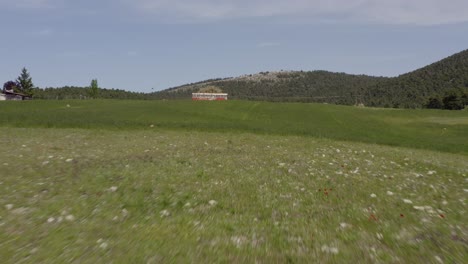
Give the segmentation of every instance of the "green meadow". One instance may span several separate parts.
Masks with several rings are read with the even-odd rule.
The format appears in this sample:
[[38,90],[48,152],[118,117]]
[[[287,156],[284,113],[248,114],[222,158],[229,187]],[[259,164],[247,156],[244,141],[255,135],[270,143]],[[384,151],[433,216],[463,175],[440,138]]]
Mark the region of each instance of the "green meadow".
[[185,131],[248,133],[278,135],[291,135],[396,146],[424,149],[463,154],[468,154],[468,111],[409,110],[374,108],[364,108],[319,104],[251,102],[245,101],[212,102],[172,101],[132,101],[93,100],[89,101],[45,101],[23,102],[3,102],[0,106],[0,127],[48,128],[70,128],[120,130],[148,130],[152,124],[154,128]]
[[468,219],[466,215],[468,188],[468,111],[381,109],[315,104],[232,101],[223,102],[75,100],[71,101],[0,102],[0,257],[4,263],[303,263],[462,263],[468,258]]

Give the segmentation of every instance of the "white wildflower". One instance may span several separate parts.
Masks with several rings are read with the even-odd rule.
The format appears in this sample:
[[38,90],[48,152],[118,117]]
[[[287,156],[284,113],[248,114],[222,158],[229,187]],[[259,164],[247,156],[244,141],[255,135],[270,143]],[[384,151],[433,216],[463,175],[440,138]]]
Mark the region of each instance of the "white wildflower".
[[160,216],[162,217],[166,217],[170,216],[170,212],[167,210],[163,210],[160,212]]
[[346,223],[342,222],[344,223],[340,223],[340,227],[341,229],[345,229],[349,227],[350,227],[350,225]]
[[436,171],[431,171],[433,170],[427,172],[428,175],[432,175],[436,173]]
[[127,209],[123,209],[122,212],[122,214],[124,217],[128,216],[129,213]]
[[115,192],[119,189],[118,188],[117,186],[113,186],[108,189],[110,190],[108,191]]
[[387,191],[387,195],[392,196],[394,193],[390,191]]
[[70,214],[71,215],[68,215],[64,218],[68,221],[74,221],[75,219],[75,217],[74,216]]
[[383,234],[379,233],[377,233],[377,236],[378,240],[382,240],[383,238]]
[[334,247],[329,247],[326,245],[325,245],[321,247],[321,251],[324,252],[334,254],[338,254],[339,252],[338,248]]
[[231,242],[236,245],[237,248],[239,248],[244,244],[245,244],[247,239],[245,237],[241,236],[234,236],[232,237],[231,238]]
[[70,158],[65,161],[67,162],[72,162],[74,160]]
[[412,204],[413,202],[411,200],[407,199],[403,199],[403,202],[407,204]]
[[213,206],[217,205],[217,201],[213,200],[210,200],[209,203],[212,207]]
[[376,198],[377,196],[377,195],[373,193],[369,196],[372,198]]
[[53,217],[51,217],[46,220],[48,221],[46,222],[51,223],[55,221],[55,218]]

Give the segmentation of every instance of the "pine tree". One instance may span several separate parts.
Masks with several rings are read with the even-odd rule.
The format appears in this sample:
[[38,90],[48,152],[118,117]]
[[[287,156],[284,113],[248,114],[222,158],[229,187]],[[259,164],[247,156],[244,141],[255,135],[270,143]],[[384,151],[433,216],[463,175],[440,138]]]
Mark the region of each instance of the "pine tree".
[[17,83],[19,84],[19,88],[22,93],[32,96],[34,88],[34,86],[32,80],[32,79],[26,68],[23,68],[21,74],[17,79]]

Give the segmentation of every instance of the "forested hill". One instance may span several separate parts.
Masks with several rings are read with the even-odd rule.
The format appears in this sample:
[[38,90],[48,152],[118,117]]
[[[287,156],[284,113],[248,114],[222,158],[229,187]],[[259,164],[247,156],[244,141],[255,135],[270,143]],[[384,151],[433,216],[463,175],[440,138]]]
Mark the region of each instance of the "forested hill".
[[394,78],[390,78],[370,87],[364,95],[364,101],[367,105],[374,106],[383,106],[388,105],[392,106],[415,107],[419,107],[427,102],[428,98],[443,98],[446,94],[457,90],[462,93],[468,94],[468,49],[442,60],[412,72],[404,74]]
[[199,90],[204,87],[211,86],[215,86],[219,88],[224,92],[228,93],[230,98],[236,99],[283,101],[324,102],[342,104],[354,104],[359,99],[358,95],[363,88],[368,89],[387,79],[382,77],[373,77],[362,75],[353,75],[342,73],[335,73],[323,71],[319,71],[305,72],[301,71],[291,72],[281,71],[283,72],[263,72],[256,74],[220,80],[211,80],[204,82],[177,87],[155,93],[155,97],[168,99],[175,98],[190,98],[191,93]]
[[455,89],[459,91],[461,95],[468,90],[468,49],[447,58],[415,71],[391,78],[328,72],[324,71],[301,72],[265,72],[233,78],[211,80],[172,88],[154,93],[151,97],[161,99],[175,99],[190,98],[192,92],[196,92],[202,88],[209,86],[215,86],[221,88],[232,99],[268,100],[271,101],[292,101],[321,102],[341,104],[362,104],[370,106],[393,107],[424,107],[430,98],[442,98],[450,91]]

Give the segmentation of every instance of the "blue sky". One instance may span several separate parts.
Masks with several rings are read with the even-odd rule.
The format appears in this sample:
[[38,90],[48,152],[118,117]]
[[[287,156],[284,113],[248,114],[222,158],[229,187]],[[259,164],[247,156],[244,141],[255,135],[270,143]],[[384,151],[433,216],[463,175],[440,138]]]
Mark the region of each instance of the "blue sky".
[[23,66],[29,70],[37,87],[55,87],[68,85],[87,86],[93,78],[97,78],[101,87],[147,92],[211,78],[235,76],[263,71],[288,70],[322,70],[383,76],[395,76],[418,68],[468,48],[468,0],[268,0],[79,0],[0,0],[0,83],[15,79]]

